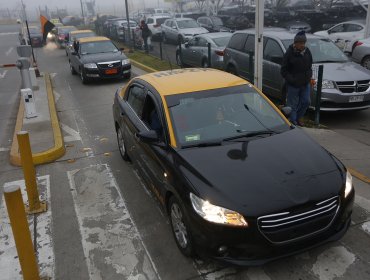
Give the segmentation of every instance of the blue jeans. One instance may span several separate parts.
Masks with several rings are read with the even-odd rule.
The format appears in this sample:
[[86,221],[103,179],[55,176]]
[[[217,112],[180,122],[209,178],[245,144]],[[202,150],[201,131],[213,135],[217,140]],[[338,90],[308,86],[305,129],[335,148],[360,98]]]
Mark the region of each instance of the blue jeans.
[[310,104],[310,84],[308,83],[307,85],[300,87],[294,87],[290,85],[287,85],[287,106],[291,107],[292,111],[289,118],[290,120],[293,124],[297,124],[297,121],[302,117],[303,117]]

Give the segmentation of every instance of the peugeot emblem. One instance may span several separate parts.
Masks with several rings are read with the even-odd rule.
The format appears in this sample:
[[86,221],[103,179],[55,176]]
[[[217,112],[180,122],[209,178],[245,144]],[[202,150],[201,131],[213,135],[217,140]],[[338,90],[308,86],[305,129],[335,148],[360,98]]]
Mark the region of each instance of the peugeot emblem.
[[113,64],[108,64],[108,68],[109,66],[110,68],[114,66]]

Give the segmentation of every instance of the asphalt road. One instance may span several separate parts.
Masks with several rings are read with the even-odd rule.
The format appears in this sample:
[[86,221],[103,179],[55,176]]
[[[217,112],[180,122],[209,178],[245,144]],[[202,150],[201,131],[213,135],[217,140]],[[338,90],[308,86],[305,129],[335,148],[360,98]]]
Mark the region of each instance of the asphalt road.
[[[88,229],[98,228],[101,221],[83,220],[82,216],[95,209],[94,201],[100,201],[105,194],[91,192],[89,197],[83,197],[85,187],[96,184],[108,176],[121,192],[130,222],[130,229],[137,230],[137,244],[126,245],[125,250],[139,248],[140,254],[134,250],[130,263],[141,264],[142,276],[128,279],[256,279],[268,280],[273,279],[370,279],[370,254],[369,250],[370,234],[361,228],[363,222],[370,220],[370,201],[362,198],[363,204],[355,206],[352,226],[342,240],[314,249],[302,254],[284,259],[256,268],[244,268],[217,264],[209,260],[187,259],[180,254],[172,237],[167,217],[141,180],[139,172],[130,164],[122,161],[117,146],[112,114],[112,103],[114,94],[117,88],[125,84],[125,81],[116,81],[102,82],[83,85],[78,77],[71,75],[64,50],[58,50],[52,42],[42,49],[35,50],[40,70],[51,73],[55,90],[57,109],[66,142],[67,152],[63,158],[53,163],[37,167],[38,176],[49,175],[50,179],[53,231],[53,239],[56,265],[55,270],[55,279],[118,279],[118,276],[103,264],[102,260],[119,258],[120,252],[115,255],[109,255],[115,246],[107,247],[105,252],[91,246],[99,244],[103,247],[112,242],[101,237],[101,232],[96,232],[93,238],[85,239]],[[0,79],[1,129],[0,139],[1,147],[9,147],[14,125],[18,103],[17,90],[19,81],[15,71],[14,78],[10,73],[4,79]],[[346,113],[328,117],[323,116],[323,121],[331,122],[330,126],[340,130],[361,132],[362,124],[368,129],[369,111],[350,114]],[[20,169],[7,164],[8,154],[0,151],[1,160],[5,163],[0,166],[0,187],[5,182],[22,178]],[[2,35],[6,27],[0,27],[0,61],[6,60],[6,53],[16,41],[16,35]],[[92,258],[85,258],[88,252],[95,252]],[[90,208],[84,208],[88,204]]]

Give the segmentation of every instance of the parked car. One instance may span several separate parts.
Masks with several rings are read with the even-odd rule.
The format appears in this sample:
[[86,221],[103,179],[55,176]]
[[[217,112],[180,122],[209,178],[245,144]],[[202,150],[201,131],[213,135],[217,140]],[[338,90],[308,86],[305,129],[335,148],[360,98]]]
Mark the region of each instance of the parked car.
[[181,53],[179,47],[177,47],[176,56],[176,61],[179,66],[187,66],[202,67],[206,68],[209,67],[208,56],[208,43],[210,43],[211,49],[211,68],[223,69],[223,60],[224,50],[230,39],[232,34],[228,32],[217,32],[215,33],[209,33],[198,35],[181,45]]
[[203,27],[209,31],[210,32],[230,32],[230,28],[225,27],[221,18],[216,16],[207,16],[203,17],[199,17],[197,20],[201,27]]
[[162,35],[162,30],[161,26],[166,20],[170,18],[170,16],[168,15],[153,15],[155,16],[150,16],[146,18],[146,22],[152,34],[153,39],[160,37],[161,33]]
[[78,40],[77,41],[82,38],[89,37],[93,37],[97,35],[91,30],[76,30],[74,31],[69,32],[68,39],[66,43],[65,52],[66,50],[66,56],[70,56],[71,52],[74,51],[73,46],[74,39]]
[[59,48],[65,48],[66,42],[67,41],[69,40],[68,36],[71,31],[77,30],[77,28],[73,26],[62,26],[57,28],[55,39],[55,42]]
[[364,67],[370,70],[370,38],[365,38],[367,39],[362,39],[356,42],[353,49],[351,57],[353,61],[360,64]]
[[19,39],[21,44],[27,44],[32,46],[33,47],[42,47],[44,44],[43,35],[40,28],[37,26],[29,26],[28,31],[29,29],[29,36],[28,33],[26,26],[24,26],[26,25],[22,26],[20,31],[19,34]]
[[122,78],[129,79],[131,75],[131,65],[130,61],[123,52],[119,49],[106,37],[86,37],[79,40],[79,48],[77,52],[71,52],[71,56],[69,58],[70,70],[73,75],[79,74],[82,82],[85,84],[93,79],[103,79]]
[[[349,60],[347,56],[332,42],[328,39],[307,33],[307,46],[310,50],[313,56],[314,70],[320,64],[324,65],[321,104],[321,110],[326,111],[353,110],[370,108],[370,71]],[[266,28],[264,32],[263,73],[263,92],[274,98],[282,100],[285,92],[285,83],[280,73],[281,65],[284,53],[293,42],[295,34],[282,29]],[[253,72],[250,66],[250,53],[254,53],[255,30],[246,30],[235,32],[224,52],[224,69],[229,72],[234,73],[251,81]],[[314,106],[315,99],[312,90],[311,105]]]
[[176,18],[172,19],[167,19],[162,25],[162,37],[164,42],[170,41],[177,42],[184,42],[190,40],[194,36],[199,34],[208,33],[208,30],[202,27],[200,27],[198,23],[194,20],[190,18]]
[[357,21],[349,21],[337,24],[327,30],[315,32],[314,34],[328,38],[334,42],[340,48],[345,52],[351,53],[354,45],[356,41],[364,38],[365,34],[365,22],[361,20]]
[[[194,68],[152,73],[134,78],[127,85],[116,92],[113,107],[113,116],[119,150],[123,159],[130,160],[138,169],[141,177],[168,215],[171,229],[178,248],[185,256],[200,255],[240,265],[258,265],[312,248],[341,238],[350,226],[354,195],[351,175],[340,161],[309,137],[299,128],[292,126],[289,122],[267,98],[250,83],[233,75],[213,69]],[[282,149],[288,142],[289,149]]]
[[[125,19],[121,20],[113,21],[112,23],[110,35],[113,38],[118,39],[116,40],[126,41],[128,29],[128,23],[127,19]],[[136,21],[132,20],[129,21],[130,27],[130,31],[135,30],[139,27]]]
[[290,21],[283,24],[284,28],[285,28],[291,32],[295,32],[296,33],[300,31],[305,31],[306,33],[310,33],[311,31],[311,27],[307,22],[299,21],[301,20],[296,20],[294,21]]
[[223,21],[225,27],[229,28],[231,32],[233,32],[237,30],[241,30],[253,27],[253,25],[246,16],[242,15],[237,15],[233,16],[226,16],[220,17]]

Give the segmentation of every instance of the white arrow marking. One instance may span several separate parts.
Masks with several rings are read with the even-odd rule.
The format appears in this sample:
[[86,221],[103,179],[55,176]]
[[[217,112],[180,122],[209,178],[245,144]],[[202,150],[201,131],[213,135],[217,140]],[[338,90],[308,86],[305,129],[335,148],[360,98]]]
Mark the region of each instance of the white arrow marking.
[[81,139],[79,132],[62,123],[60,123],[62,130],[68,134],[68,136],[64,136],[64,140],[65,142],[80,141]]
[[0,33],[0,36],[11,35],[15,35],[19,33],[17,32],[8,32],[6,33]]
[[10,52],[11,53],[14,48],[12,47],[5,53],[7,57],[8,55],[9,57]]
[[0,73],[0,78],[3,79],[8,71],[9,70],[5,70],[1,75]]

